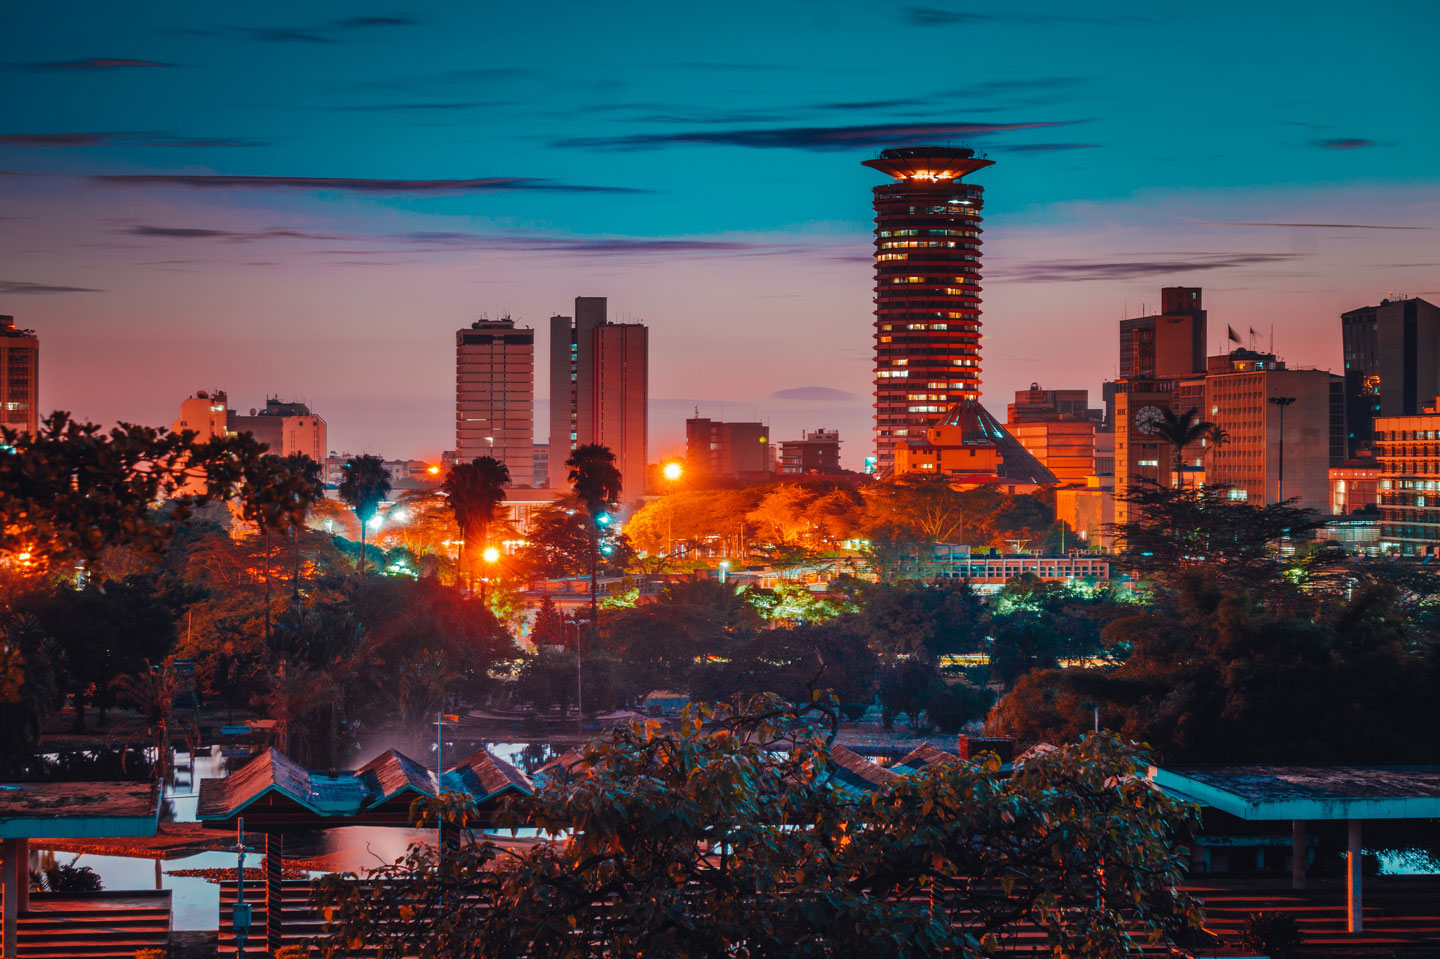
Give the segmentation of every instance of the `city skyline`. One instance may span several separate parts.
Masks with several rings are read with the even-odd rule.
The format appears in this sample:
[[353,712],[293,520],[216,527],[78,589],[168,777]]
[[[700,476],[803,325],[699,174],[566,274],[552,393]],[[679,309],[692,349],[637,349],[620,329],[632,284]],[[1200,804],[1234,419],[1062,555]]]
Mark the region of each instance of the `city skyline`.
[[[870,172],[858,166],[887,146],[924,142],[970,146],[1001,162],[987,172],[984,398],[994,405],[1028,385],[1093,391],[1115,373],[1114,322],[1154,312],[1157,286],[1204,286],[1212,322],[1206,353],[1221,352],[1224,326],[1259,329],[1291,365],[1340,369],[1338,315],[1395,294],[1435,297],[1437,190],[1427,164],[1437,133],[1412,121],[1436,81],[1405,58],[1355,78],[1325,65],[1393,41],[1419,6],[1382,3],[1363,20],[1237,6],[1103,5],[1085,11],[1039,2],[1023,9],[834,5],[763,9],[768,31],[753,30],[759,6],[720,24],[675,8],[618,13],[577,7],[543,25],[526,11],[344,11],[259,5],[233,23],[174,5],[69,17],[45,8],[9,12],[0,52],[13,107],[0,135],[0,310],[46,341],[40,405],[99,421],[169,422],[175,396],[220,386],[238,395],[297,397],[327,412],[336,448],[432,458],[453,442],[450,336],[483,314],[538,328],[577,296],[609,296],[613,317],[652,325],[651,458],[681,451],[690,410],[721,419],[764,419],[781,440],[819,427],[841,430],[846,466],[858,467],[870,434]],[[881,50],[904,51],[904,75],[884,68]],[[1267,83],[1249,85],[1246,65],[1264,61]],[[1197,69],[1171,70],[1177,48]],[[548,422],[541,384],[535,420]]]

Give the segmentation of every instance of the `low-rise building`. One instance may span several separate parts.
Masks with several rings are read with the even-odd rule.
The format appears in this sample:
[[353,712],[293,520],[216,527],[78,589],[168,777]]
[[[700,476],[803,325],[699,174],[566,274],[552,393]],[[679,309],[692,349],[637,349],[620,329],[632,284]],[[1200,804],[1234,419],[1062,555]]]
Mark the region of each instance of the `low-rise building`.
[[783,441],[780,445],[779,472],[783,475],[797,475],[809,473],[822,474],[834,474],[840,472],[840,439],[838,431],[822,429],[805,431],[800,439]]
[[897,565],[898,577],[945,580],[968,580],[978,593],[996,593],[1008,583],[1031,575],[1042,580],[1098,584],[1111,582],[1111,561],[1108,556],[1076,553],[1054,556],[1023,554],[1006,554],[955,544],[938,544]]
[[1440,397],[1436,397],[1421,414],[1377,417],[1374,422],[1374,438],[1380,469],[1379,487],[1381,519],[1381,549],[1408,555],[1440,555]]

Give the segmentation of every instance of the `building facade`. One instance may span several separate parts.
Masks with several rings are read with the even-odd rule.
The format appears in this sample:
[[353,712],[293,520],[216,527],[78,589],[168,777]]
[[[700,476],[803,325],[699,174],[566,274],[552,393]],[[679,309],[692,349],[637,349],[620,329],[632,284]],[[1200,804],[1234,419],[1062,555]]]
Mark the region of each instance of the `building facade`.
[[1120,379],[1154,379],[1181,378],[1204,371],[1206,354],[1207,313],[1202,307],[1202,292],[1201,288],[1170,287],[1161,289],[1161,314],[1122,320],[1120,324]]
[[776,471],[768,426],[759,422],[725,422],[697,416],[686,420],[686,470],[697,479],[750,480],[761,482]]
[[1379,305],[1360,308],[1341,314],[1347,425],[1347,456],[1354,456],[1374,444],[1375,418],[1421,414],[1423,405],[1440,392],[1440,308],[1418,297],[1394,300],[1383,299]]
[[827,430],[822,428],[812,431],[803,431],[800,439],[781,441],[778,470],[782,475],[818,474],[835,474],[841,472],[840,461],[840,449],[841,441],[838,430]]
[[327,461],[328,429],[326,421],[303,403],[283,401],[277,398],[267,398],[264,409],[251,408],[247,415],[229,406],[227,392],[201,390],[181,402],[180,415],[172,425],[172,431],[192,430],[199,441],[246,433],[267,446],[269,452],[282,456],[301,454],[322,465]]
[[968,149],[939,147],[884,149],[879,157],[863,164],[890,176],[891,181],[872,188],[875,217],[875,432],[878,470],[882,475],[893,468],[895,444],[917,435],[961,401],[977,402],[980,395],[981,215],[984,188],[961,178],[993,163]]
[[1347,516],[1356,512],[1378,510],[1380,499],[1379,485],[1381,472],[1379,464],[1372,456],[1361,459],[1346,460],[1342,465],[1329,469],[1330,495],[1330,514],[1338,516]]
[[648,328],[640,323],[610,323],[606,297],[576,297],[574,316],[552,316],[550,323],[550,420],[549,473],[552,485],[560,486],[568,472],[565,462],[578,445],[603,444],[613,452],[622,478],[622,505],[633,501],[645,493],[648,450]]
[[1380,549],[1408,555],[1440,555],[1440,395],[1423,405],[1420,414],[1377,418],[1374,422],[1374,442],[1380,469],[1379,485],[1381,521]]
[[1203,447],[1198,442],[1182,450],[1183,477],[1177,477],[1174,470],[1175,450],[1159,436],[1157,429],[1167,409],[1180,414],[1192,408],[1199,412],[1204,404],[1204,376],[1194,376],[1183,379],[1118,381],[1115,395],[1113,466],[1115,501],[1113,508],[1116,523],[1123,523],[1132,520],[1130,505],[1124,495],[1133,488],[1148,485],[1170,486],[1196,482],[1203,467]]
[[1053,420],[1006,424],[1006,428],[1035,459],[1055,476],[1056,481],[1063,485],[1085,483],[1087,477],[1095,474],[1095,422],[1087,420],[1059,419]]
[[38,428],[38,361],[39,341],[34,331],[18,328],[13,316],[0,314],[0,427],[34,433]]
[[1029,389],[1016,391],[1014,401],[1007,406],[1007,426],[1029,422],[1041,422],[1064,419],[1092,421],[1098,425],[1104,420],[1104,409],[1091,409],[1088,405],[1089,391],[1081,389],[1063,390],[1044,389],[1033,381]]
[[456,460],[464,464],[483,456],[491,456],[508,466],[513,487],[525,488],[534,486],[534,330],[518,327],[508,316],[499,320],[480,319],[456,333],[457,374],[456,379]]
[[[1226,442],[1206,449],[1205,476],[1208,483],[1230,486],[1233,498],[1261,505],[1295,499],[1300,507],[1324,513],[1330,509],[1329,469],[1344,462],[1344,379],[1321,369],[1290,369],[1273,355],[1239,348],[1226,355],[1210,357],[1202,416],[1224,430]],[[1293,401],[1281,407],[1271,400],[1279,398]]]

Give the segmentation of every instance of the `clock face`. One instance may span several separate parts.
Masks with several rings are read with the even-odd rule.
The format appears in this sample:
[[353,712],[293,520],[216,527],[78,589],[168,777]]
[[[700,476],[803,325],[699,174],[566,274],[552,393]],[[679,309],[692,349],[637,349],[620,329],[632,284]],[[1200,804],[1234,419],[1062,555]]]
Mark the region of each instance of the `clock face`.
[[1161,409],[1151,404],[1138,409],[1134,416],[1134,424],[1139,432],[1147,434],[1154,434],[1163,418]]

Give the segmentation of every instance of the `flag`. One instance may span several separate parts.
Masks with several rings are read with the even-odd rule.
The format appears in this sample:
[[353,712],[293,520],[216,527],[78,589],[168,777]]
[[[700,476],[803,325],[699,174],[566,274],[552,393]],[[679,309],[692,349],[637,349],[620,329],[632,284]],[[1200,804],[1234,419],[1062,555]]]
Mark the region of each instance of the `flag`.
[[1234,330],[1233,326],[1227,326],[1228,340],[1239,345],[1241,343],[1241,339],[1238,333]]
[[1250,336],[1253,338],[1258,336],[1257,330],[1256,332],[1252,326],[1250,329]]

